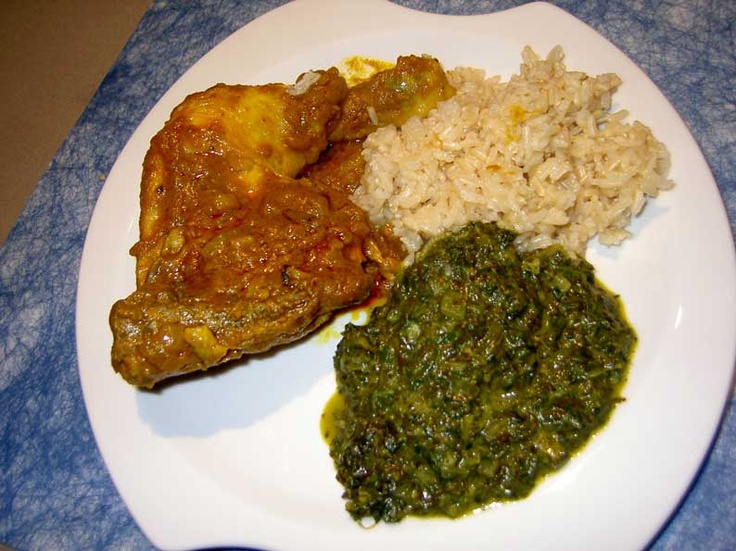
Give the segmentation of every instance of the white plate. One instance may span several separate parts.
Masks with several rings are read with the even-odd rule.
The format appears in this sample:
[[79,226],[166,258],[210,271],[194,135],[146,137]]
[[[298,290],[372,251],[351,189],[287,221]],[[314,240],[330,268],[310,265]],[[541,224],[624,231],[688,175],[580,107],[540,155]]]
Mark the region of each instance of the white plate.
[[[212,50],[169,90],[134,133],[109,175],[92,218],[82,259],[77,308],[77,336],[80,374],[88,413],[100,450],[119,491],[139,525],[156,546],[169,549],[236,545],[275,549],[474,549],[551,548],[564,549],[641,548],[657,533],[685,493],[710,445],[729,389],[735,350],[736,281],[732,238],[717,188],[697,145],[673,108],[648,78],[614,46],[578,20],[550,5],[538,3],[491,15],[464,17],[442,16],[408,10],[384,1],[297,0],[247,25]],[[208,377],[171,386],[157,394],[138,392],[113,373],[109,359],[111,336],[107,323],[110,305],[134,289],[134,263],[127,250],[137,240],[138,190],[141,163],[150,139],[185,95],[221,81],[235,83],[291,82],[303,70],[329,66],[352,54],[391,59],[403,53],[429,53],[439,58],[446,67],[471,64],[505,76],[517,70],[525,43],[544,56],[556,43],[565,47],[567,67],[592,73],[617,72],[625,81],[615,100],[652,128],[671,150],[676,188],[651,204],[635,224],[636,238],[615,250],[593,247],[589,255],[604,283],[621,293],[641,340],[622,403],[603,432],[571,463],[540,486],[527,500],[491,509],[458,521],[412,520],[362,530],[346,514],[327,448],[319,436],[319,415],[334,386],[331,358],[337,339],[334,330],[272,355]]]

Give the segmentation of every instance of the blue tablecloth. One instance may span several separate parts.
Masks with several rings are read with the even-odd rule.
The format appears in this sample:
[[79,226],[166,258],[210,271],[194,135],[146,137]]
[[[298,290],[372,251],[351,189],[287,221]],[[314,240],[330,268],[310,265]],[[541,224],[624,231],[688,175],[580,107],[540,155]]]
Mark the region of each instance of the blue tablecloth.
[[[0,542],[21,550],[150,549],[151,545],[137,527],[115,489],[96,446],[84,408],[77,371],[74,322],[77,275],[86,229],[105,177],[129,137],[154,103],[182,73],[223,38],[258,16],[284,3],[280,0],[208,0],[182,2],[155,0],[85,111],[53,159],[0,253]],[[736,3],[732,0],[638,0],[614,2],[607,0],[555,0],[555,4],[585,21],[617,45],[649,74],[684,118],[706,156],[725,201],[733,230],[736,224]],[[736,549],[736,402],[732,396],[715,444],[698,478],[673,518],[653,544],[651,549]],[[398,0],[407,7],[447,14],[489,13],[524,3],[512,0]]]

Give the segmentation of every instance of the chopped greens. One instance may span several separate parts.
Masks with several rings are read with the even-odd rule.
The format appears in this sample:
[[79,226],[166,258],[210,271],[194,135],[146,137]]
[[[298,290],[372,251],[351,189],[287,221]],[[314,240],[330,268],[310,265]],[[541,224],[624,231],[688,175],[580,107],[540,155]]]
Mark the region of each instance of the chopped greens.
[[416,261],[399,276],[386,303],[374,309],[366,325],[348,324],[334,358],[339,398],[324,414],[332,417],[328,440],[349,513],[357,520],[397,522],[407,515],[441,515],[454,518],[491,503],[524,498],[542,477],[564,465],[608,419],[618,401],[637,338],[625,317],[619,300],[596,281],[593,266],[557,247],[520,254],[513,245],[515,234],[491,224],[472,223],[458,231],[435,238],[418,254]]

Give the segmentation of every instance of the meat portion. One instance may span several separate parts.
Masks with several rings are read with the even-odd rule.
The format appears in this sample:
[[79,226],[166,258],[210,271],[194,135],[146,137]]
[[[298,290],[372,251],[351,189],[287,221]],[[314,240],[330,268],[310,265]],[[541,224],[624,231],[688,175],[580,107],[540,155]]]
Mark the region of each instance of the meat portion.
[[[414,58],[372,78],[369,88],[349,89],[336,69],[304,73],[294,86],[275,84],[253,86],[221,84],[185,98],[153,139],[144,161],[141,189],[140,239],[131,250],[136,259],[136,291],[113,305],[110,315],[113,368],[130,384],[149,389],[164,379],[209,368],[237,358],[297,340],[323,324],[337,310],[366,300],[375,284],[395,272],[404,253],[386,228],[373,232],[365,213],[348,199],[363,172],[360,139],[372,128],[358,114],[361,105],[378,105],[380,124],[398,124],[413,114],[421,114],[451,90],[435,59],[432,65],[423,58]],[[324,164],[309,170],[325,150]],[[394,87],[396,77],[409,88]],[[359,140],[348,141],[346,129]]]
[[[292,178],[306,165],[315,161],[326,147],[328,133],[337,122],[347,90],[345,82],[335,69],[323,72],[311,72],[301,76],[293,88],[279,83],[260,86],[217,85],[203,92],[192,94],[176,107],[163,129],[153,138],[144,162],[141,190],[140,239],[131,252],[137,259],[137,284],[142,286],[156,270],[162,246],[172,228],[189,227],[218,229],[228,224],[243,208],[247,209],[252,195],[263,188],[263,182],[275,175]],[[311,84],[303,93],[299,93],[304,80]]]
[[445,73],[437,59],[427,56],[408,55],[399,57],[394,67],[377,73],[367,80],[352,87],[343,106],[343,112],[339,123],[330,136],[330,142],[363,138],[380,126],[391,125],[400,126],[413,116],[424,116],[441,101],[448,99],[456,92],[448,82]]
[[[455,92],[438,60],[428,56],[409,55],[399,57],[394,67],[379,71],[366,80],[350,88],[343,104],[339,121],[330,135],[330,145],[317,162],[306,166],[301,175],[326,186],[351,195],[359,186],[365,169],[365,162],[362,155],[363,141],[368,134],[379,127],[389,125],[400,126],[414,116],[423,117],[440,102],[451,97]],[[384,227],[379,229],[365,241],[364,251],[367,257],[378,266],[385,283],[390,281],[406,255],[406,251],[398,238],[393,235],[392,228]]]
[[347,87],[335,71],[327,71],[301,95],[281,84],[255,87],[220,85],[186,99],[154,138],[145,160],[141,196],[140,240],[131,251],[137,259],[137,291],[114,305],[109,318],[113,332],[112,365],[129,383],[147,388],[166,378],[209,367],[300,338],[326,321],[334,310],[364,300],[369,294],[375,278],[363,255],[363,242],[371,230],[364,213],[349,201],[347,195],[293,176],[327,147],[327,132],[338,115]]
[[112,356],[115,369],[129,382],[141,387],[150,387],[164,378],[211,367],[246,354],[258,353],[302,337],[329,319],[332,311],[366,299],[376,278],[364,265],[362,246],[371,229],[363,212],[338,193],[313,187],[307,182],[272,176],[263,181],[233,218],[218,229],[184,225],[171,231],[147,280],[131,296],[114,304],[110,320],[115,337]]

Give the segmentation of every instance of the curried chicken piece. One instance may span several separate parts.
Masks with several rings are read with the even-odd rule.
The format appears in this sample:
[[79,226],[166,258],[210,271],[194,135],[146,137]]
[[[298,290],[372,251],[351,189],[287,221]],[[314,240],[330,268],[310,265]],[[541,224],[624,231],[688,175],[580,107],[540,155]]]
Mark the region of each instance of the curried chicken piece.
[[137,258],[137,285],[143,284],[158,260],[163,243],[172,228],[185,226],[217,229],[236,215],[261,180],[271,173],[293,178],[306,164],[315,162],[327,145],[327,136],[337,121],[347,90],[345,82],[335,68],[327,71],[304,73],[293,87],[277,84],[254,86],[221,84],[191,95],[175,108],[165,126],[153,139],[144,161],[141,191],[140,238],[131,253]]
[[[186,98],[173,112],[162,130],[154,137],[144,161],[140,203],[139,240],[130,251],[136,258],[136,291],[111,307],[110,323],[113,334],[112,365],[131,384],[148,389],[170,377],[201,370],[297,340],[325,323],[336,310],[364,301],[376,284],[384,283],[396,271],[405,252],[388,228],[373,231],[365,213],[348,198],[359,182],[363,169],[360,141],[371,128],[356,114],[362,101],[379,110],[379,124],[395,124],[433,108],[451,89],[436,61],[412,56],[381,76],[376,75],[366,90],[349,89],[336,69],[304,73],[294,86],[275,84],[253,86],[221,84]],[[323,150],[331,161],[315,164]],[[345,130],[359,138],[349,143]]]
[[302,77],[317,80],[303,90],[282,85],[248,86],[218,86],[186,98],[153,140],[144,162],[141,196],[140,239],[131,251],[137,260],[137,289],[128,297],[115,303],[109,316],[113,333],[112,362],[114,369],[133,385],[149,388],[165,378],[210,367],[245,354],[255,353],[298,339],[327,320],[334,310],[366,299],[376,279],[363,254],[363,242],[371,230],[365,214],[342,193],[294,177],[304,165],[315,160],[327,144],[327,136],[340,111],[347,87],[335,69]]
[[163,245],[159,260],[147,279],[131,296],[113,305],[111,323],[115,337],[112,356],[115,369],[129,382],[141,387],[150,387],[164,378],[211,367],[246,354],[258,353],[302,337],[327,321],[333,311],[367,298],[376,278],[364,266],[363,241],[371,230],[363,212],[341,194],[313,186],[306,180],[300,181],[271,175],[260,182],[233,218],[219,229],[185,226],[173,229]]
[[[301,175],[332,189],[351,195],[359,186],[365,167],[365,162],[362,156],[362,145],[365,137],[378,127],[389,125],[399,126],[414,116],[424,116],[441,101],[450,98],[455,92],[438,60],[430,56],[400,56],[395,65],[377,72],[349,89],[338,124],[330,136],[330,145],[317,162],[306,166]],[[391,280],[406,252],[398,238],[393,235],[390,227],[379,228],[367,241],[364,250],[367,257],[378,266],[385,283]]]
[[363,138],[380,126],[391,125],[400,126],[413,116],[424,116],[440,102],[454,96],[455,90],[450,84],[439,61],[429,56],[408,55],[399,57],[395,66],[377,73],[367,80],[352,87],[344,103],[341,117],[338,125],[330,135],[330,142]]

